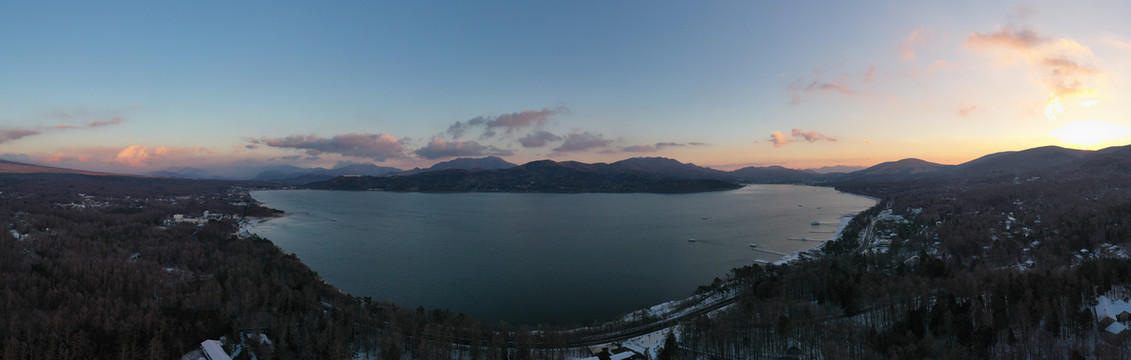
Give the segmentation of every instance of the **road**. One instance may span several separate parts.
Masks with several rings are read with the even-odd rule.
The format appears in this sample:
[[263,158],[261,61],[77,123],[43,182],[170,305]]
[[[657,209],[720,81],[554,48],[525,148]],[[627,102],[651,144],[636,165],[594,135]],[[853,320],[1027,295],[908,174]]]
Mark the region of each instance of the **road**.
[[589,336],[567,342],[567,347],[585,347],[623,341],[674,326],[679,323],[686,320],[701,316],[729,305],[734,304],[738,299],[737,295],[719,301],[710,305],[694,310],[676,317],[664,319],[656,322],[625,330],[619,330],[611,333]]

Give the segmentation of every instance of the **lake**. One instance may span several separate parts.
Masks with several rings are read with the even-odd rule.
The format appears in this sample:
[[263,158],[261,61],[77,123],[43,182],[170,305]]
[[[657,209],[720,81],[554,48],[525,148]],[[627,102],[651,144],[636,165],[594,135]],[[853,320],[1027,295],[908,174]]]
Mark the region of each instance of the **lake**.
[[737,190],[690,194],[402,193],[301,190],[255,191],[251,196],[271,207],[287,211],[287,216],[270,220],[251,229],[286,251],[295,254],[326,281],[352,294],[393,302],[399,306],[448,309],[483,321],[505,321],[512,324],[569,324],[614,319],[630,311],[687,296],[716,277],[724,277],[730,269],[751,264],[754,259],[777,260],[779,256],[751,250],[750,244],[784,254],[813,248],[818,242],[791,241],[786,238],[830,238],[841,215],[862,211],[876,202],[869,198],[839,192],[831,188],[787,185],[751,185]]

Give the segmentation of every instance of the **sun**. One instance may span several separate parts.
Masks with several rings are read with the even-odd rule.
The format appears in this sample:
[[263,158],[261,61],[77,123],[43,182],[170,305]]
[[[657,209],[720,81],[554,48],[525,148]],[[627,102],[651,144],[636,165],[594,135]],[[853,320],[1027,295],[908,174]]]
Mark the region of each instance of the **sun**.
[[1100,120],[1086,120],[1070,123],[1051,132],[1052,135],[1058,138],[1065,143],[1079,146],[1088,147],[1109,141],[1120,139],[1131,135],[1131,128],[1122,125]]

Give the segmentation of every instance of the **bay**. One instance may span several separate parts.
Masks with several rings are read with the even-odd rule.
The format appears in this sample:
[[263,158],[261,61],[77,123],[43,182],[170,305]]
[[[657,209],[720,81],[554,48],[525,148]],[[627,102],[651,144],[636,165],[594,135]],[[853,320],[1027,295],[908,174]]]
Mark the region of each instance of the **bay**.
[[754,259],[773,261],[780,257],[750,247],[785,253],[807,250],[818,242],[791,241],[786,238],[829,239],[841,215],[862,211],[876,202],[869,198],[843,193],[830,188],[787,185],[751,185],[737,190],[690,194],[397,193],[302,190],[255,191],[251,196],[271,207],[284,210],[288,215],[256,225],[251,231],[270,240],[285,251],[293,253],[328,282],[352,294],[392,302],[401,307],[451,310],[483,321],[503,321],[513,324],[582,324],[613,319],[630,311],[687,296],[717,277],[723,277],[733,268],[752,264]]

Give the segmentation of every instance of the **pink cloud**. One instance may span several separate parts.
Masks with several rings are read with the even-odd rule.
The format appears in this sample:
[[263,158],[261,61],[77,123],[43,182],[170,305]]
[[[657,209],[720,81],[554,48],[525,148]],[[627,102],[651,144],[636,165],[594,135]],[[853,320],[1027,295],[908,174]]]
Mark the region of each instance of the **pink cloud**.
[[990,47],[1005,47],[1017,50],[1026,50],[1033,49],[1047,42],[1047,39],[1039,35],[1034,31],[1029,29],[1024,29],[1016,30],[1008,28],[1000,28],[991,33],[979,33],[977,32],[969,34],[966,41],[966,46],[975,48]]
[[[179,156],[183,157],[192,153],[212,153],[207,148],[199,147],[184,147],[178,148],[163,146],[149,147],[141,145],[131,145],[120,150],[114,158],[113,162],[122,165],[130,167],[144,167],[148,166],[155,161],[165,160],[172,156]],[[86,161],[79,160],[85,162],[89,161],[89,157]]]
[[959,115],[962,117],[970,117],[985,110],[980,107],[981,106],[974,104],[968,105],[962,104],[959,109]]
[[771,135],[769,141],[771,141],[775,147],[781,147],[793,142],[794,140],[779,131],[774,131]]
[[708,145],[706,143],[698,142],[679,143],[675,142],[660,142],[650,145],[634,145],[621,148],[621,152],[643,152],[647,153],[652,152],[657,152],[665,148],[672,147],[702,146]]
[[1056,97],[1065,97],[1092,94],[1095,90],[1091,87],[1085,83],[1094,76],[1102,74],[1099,69],[1088,64],[1094,61],[1094,55],[1090,49],[1073,39],[1065,38],[1057,39],[1041,35],[1030,29],[1015,29],[1006,27],[998,29],[991,33],[970,33],[964,45],[971,49],[981,51],[1002,51],[1025,60],[1043,79],[1044,86]]
[[916,28],[910,32],[908,36],[901,42],[898,51],[899,55],[903,58],[909,60],[917,57],[916,49],[927,45],[935,40],[936,36],[932,33],[921,28]]
[[808,131],[796,128],[791,130],[789,136],[779,131],[774,131],[768,140],[776,147],[782,147],[791,143],[799,141],[803,141],[811,143],[820,141],[833,142],[837,142],[838,138],[834,136],[829,136],[812,130]]

